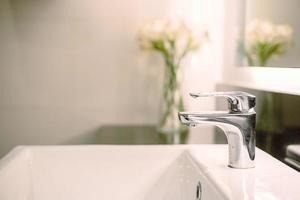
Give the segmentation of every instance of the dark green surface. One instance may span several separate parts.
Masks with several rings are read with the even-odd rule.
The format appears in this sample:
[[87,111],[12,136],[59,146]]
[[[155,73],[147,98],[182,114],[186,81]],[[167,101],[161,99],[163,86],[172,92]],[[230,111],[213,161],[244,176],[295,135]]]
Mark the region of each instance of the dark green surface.
[[136,144],[136,145],[143,144],[166,144],[167,142],[165,138],[160,134],[156,131],[156,127],[152,126],[139,126],[127,125],[117,126],[113,125],[115,126],[105,126],[101,127],[101,129],[96,135],[95,140],[94,142],[98,144]]
[[[90,131],[90,132],[85,133],[69,139],[61,144],[66,145],[91,144],[109,144],[114,145],[112,144],[121,145],[145,145],[150,144],[148,145],[161,144],[173,144],[174,138],[174,134],[163,134],[158,132],[155,125],[105,125]],[[180,135],[180,142],[182,145],[186,141],[188,136],[188,132],[184,132],[184,133]]]

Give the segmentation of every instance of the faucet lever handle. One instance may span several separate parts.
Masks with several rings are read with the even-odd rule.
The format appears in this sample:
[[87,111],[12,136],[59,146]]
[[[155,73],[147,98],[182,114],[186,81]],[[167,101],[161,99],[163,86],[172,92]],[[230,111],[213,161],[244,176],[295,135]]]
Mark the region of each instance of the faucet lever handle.
[[251,94],[245,92],[237,91],[228,91],[226,92],[216,92],[196,93],[190,93],[190,97],[191,96],[195,98],[202,97],[224,97],[227,99],[228,103],[228,107],[230,111],[230,112],[235,113],[247,112],[255,107],[255,96]]

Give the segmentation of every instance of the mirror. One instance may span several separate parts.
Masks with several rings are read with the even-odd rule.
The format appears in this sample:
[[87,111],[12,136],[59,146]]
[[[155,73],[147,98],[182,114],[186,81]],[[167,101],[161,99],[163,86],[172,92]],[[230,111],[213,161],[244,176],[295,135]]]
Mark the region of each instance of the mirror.
[[290,0],[286,1],[280,0],[245,0],[245,18],[243,34],[243,38],[239,43],[239,53],[242,58],[242,66],[278,67],[300,67],[300,11],[299,13],[300,4],[300,0]]

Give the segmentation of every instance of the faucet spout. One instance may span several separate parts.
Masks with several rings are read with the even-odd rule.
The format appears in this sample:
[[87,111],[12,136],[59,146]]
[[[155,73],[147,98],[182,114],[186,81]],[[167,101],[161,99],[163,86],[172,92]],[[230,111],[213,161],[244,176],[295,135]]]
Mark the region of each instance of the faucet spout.
[[194,126],[204,124],[209,124],[214,125],[222,129],[226,136],[228,142],[229,148],[229,167],[236,168],[254,168],[255,150],[255,122],[256,114],[253,110],[253,112],[243,113],[239,114],[235,113],[234,114],[228,113],[203,113],[183,112],[179,112],[179,118],[182,123],[189,126]]
[[184,112],[178,112],[179,119],[183,124],[191,126],[195,126],[201,124],[211,124],[216,126],[222,129],[226,136],[228,142],[229,148],[229,167],[236,168],[254,168],[255,150],[255,134],[256,114],[254,110],[255,104],[255,96],[252,95],[245,92],[235,91],[230,92],[221,92],[199,93],[191,93],[190,95],[195,98],[202,97],[224,97],[227,99],[229,112],[200,113]]

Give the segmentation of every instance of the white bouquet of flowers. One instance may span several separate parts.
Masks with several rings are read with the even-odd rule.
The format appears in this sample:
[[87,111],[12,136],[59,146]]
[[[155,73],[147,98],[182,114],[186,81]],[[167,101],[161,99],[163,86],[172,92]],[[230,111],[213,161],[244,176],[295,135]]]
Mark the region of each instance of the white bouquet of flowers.
[[255,65],[253,66],[265,66],[268,60],[274,56],[278,56],[283,55],[292,44],[293,30],[290,25],[284,24],[275,24],[267,20],[263,20],[255,19],[246,27],[246,54],[249,66]]
[[208,37],[208,32],[197,32],[189,27],[187,25],[183,20],[179,20],[171,19],[165,18],[167,19],[160,19],[154,20],[144,24],[139,30],[138,37],[139,43],[142,50],[155,51],[162,53],[165,59],[169,56],[174,57],[177,61],[181,59],[188,53],[197,50],[203,43],[207,41]]

